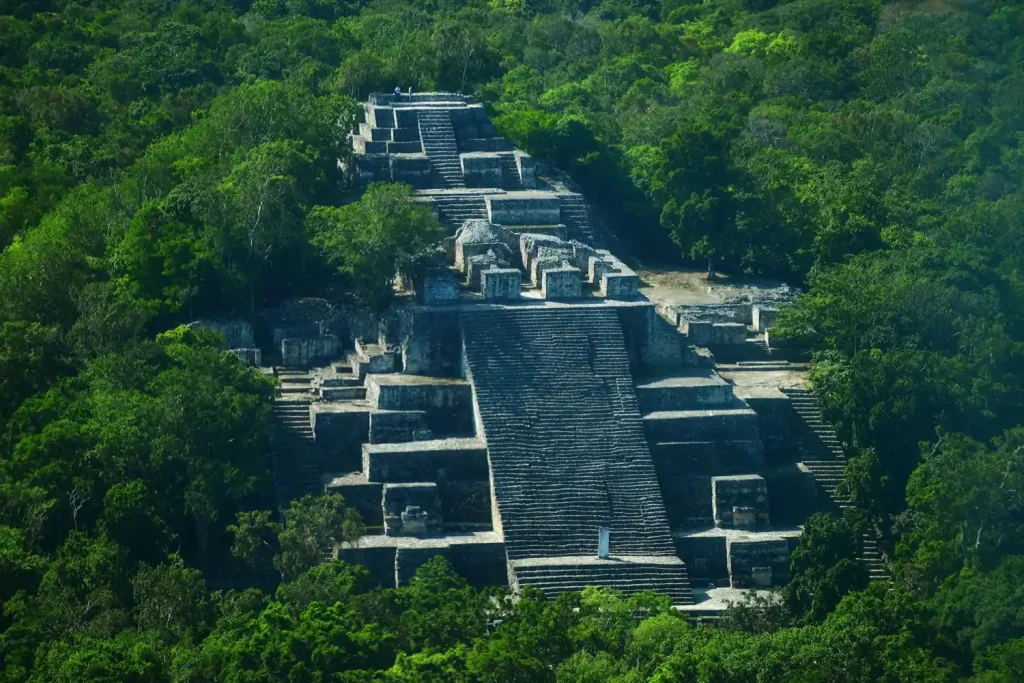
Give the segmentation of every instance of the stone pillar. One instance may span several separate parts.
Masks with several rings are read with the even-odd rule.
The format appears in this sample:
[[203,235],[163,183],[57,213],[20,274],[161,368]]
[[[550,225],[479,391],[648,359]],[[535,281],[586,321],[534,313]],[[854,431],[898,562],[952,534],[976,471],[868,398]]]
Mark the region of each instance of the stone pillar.
[[520,297],[522,287],[521,272],[514,268],[499,268],[494,266],[481,272],[481,290],[484,298],[490,300],[514,300]]

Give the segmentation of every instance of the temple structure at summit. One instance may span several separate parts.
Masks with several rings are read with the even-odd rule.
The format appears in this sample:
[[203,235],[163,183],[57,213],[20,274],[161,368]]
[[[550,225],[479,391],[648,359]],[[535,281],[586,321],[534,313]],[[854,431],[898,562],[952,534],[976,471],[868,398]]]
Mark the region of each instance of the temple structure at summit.
[[[369,319],[325,301],[300,301],[267,314],[263,322],[282,391],[275,407],[274,453],[282,503],[306,492],[337,491],[362,514],[369,533],[357,544],[337,549],[340,558],[364,564],[382,585],[402,585],[427,559],[441,554],[473,584],[540,588],[549,596],[591,585],[663,593],[682,609],[714,611],[716,591],[774,587],[789,581],[789,557],[808,513],[846,504],[835,492],[845,463],[842,449],[799,382],[784,384],[805,366],[775,358],[764,343],[777,314],[775,301],[750,299],[719,304],[677,305],[649,300],[637,273],[598,243],[586,199],[565,183],[538,173],[533,158],[498,135],[481,105],[469,96],[424,92],[413,96],[375,95],[365,104],[365,120],[353,136],[353,171],[362,185],[377,181],[407,182],[449,229],[450,237],[408,277],[408,290],[383,317]],[[867,538],[863,558],[877,579],[885,575],[877,551]]]

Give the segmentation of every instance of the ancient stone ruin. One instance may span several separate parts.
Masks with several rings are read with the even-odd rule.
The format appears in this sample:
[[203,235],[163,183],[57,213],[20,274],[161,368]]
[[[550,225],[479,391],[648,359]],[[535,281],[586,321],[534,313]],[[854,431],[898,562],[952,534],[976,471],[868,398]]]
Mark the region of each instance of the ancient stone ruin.
[[[590,585],[665,593],[681,608],[699,614],[723,607],[714,591],[777,586],[789,580],[789,557],[807,513],[843,504],[834,491],[843,467],[842,452],[805,391],[781,388],[771,377],[798,373],[803,366],[773,357],[765,341],[783,295],[702,307],[664,305],[642,295],[639,275],[596,242],[586,201],[559,181],[538,175],[533,159],[498,136],[480,104],[468,97],[443,92],[410,96],[374,95],[365,106],[365,121],[354,136],[354,171],[363,183],[384,180],[408,182],[451,230],[438,259],[407,275],[414,289],[378,319],[316,300],[299,301],[267,314],[263,322],[282,392],[275,405],[274,458],[281,502],[308,492],[337,491],[362,514],[369,533],[357,544],[336,549],[339,558],[364,564],[382,585],[401,585],[429,558],[441,554],[473,584],[542,588],[548,596]],[[599,532],[608,531],[608,557],[598,557]]]

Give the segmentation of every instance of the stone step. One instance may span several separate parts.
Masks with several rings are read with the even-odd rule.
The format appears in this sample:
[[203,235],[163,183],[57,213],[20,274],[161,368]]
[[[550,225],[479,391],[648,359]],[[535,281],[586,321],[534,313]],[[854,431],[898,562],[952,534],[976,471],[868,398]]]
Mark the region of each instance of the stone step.
[[692,604],[692,592],[685,566],[678,558],[649,558],[617,557],[607,560],[598,560],[592,557],[543,557],[535,559],[517,560],[511,562],[515,583],[520,587],[530,587],[543,590],[546,598],[553,599],[566,591],[579,591],[588,586],[600,586],[629,593],[647,590],[670,596],[675,605]]
[[486,447],[482,440],[474,438],[451,438],[402,443],[378,444],[363,444],[363,471],[370,482],[401,483],[452,479],[467,480],[481,480],[489,477]]
[[758,438],[759,430],[757,413],[748,408],[725,408],[721,409],[698,409],[659,411],[643,414],[643,424],[649,442],[658,442],[754,439]]
[[731,403],[734,399],[732,386],[714,372],[696,372],[692,374],[674,376],[644,381],[636,386],[637,397],[642,412],[649,412],[698,408],[704,406],[721,406]]
[[327,388],[320,389],[319,395],[323,400],[328,401],[361,400],[366,398],[366,388],[362,386],[343,386],[345,387]]

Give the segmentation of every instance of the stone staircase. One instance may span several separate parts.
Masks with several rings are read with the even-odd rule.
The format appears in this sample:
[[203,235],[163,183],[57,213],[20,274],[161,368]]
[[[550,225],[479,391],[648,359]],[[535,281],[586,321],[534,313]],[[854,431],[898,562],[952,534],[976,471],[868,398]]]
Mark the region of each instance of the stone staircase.
[[[543,586],[553,591],[573,590],[619,576],[610,569],[596,569],[572,578],[581,558],[596,555],[599,526],[609,528],[611,552],[620,562],[606,565],[633,577],[615,578],[615,588],[663,590],[679,600],[690,599],[683,589],[689,585],[684,564],[677,557],[639,413],[620,324],[614,309],[561,308],[482,311],[461,317],[467,357],[488,446],[491,476],[509,560],[530,560],[519,567],[546,566],[545,570],[518,572],[521,584]],[[653,561],[666,576],[656,581],[644,573]]]
[[271,443],[279,507],[285,507],[289,501],[320,491],[320,459],[310,422],[310,374],[306,371],[276,367],[275,374],[280,380],[280,395],[275,399],[272,409]]
[[500,156],[502,176],[502,188],[506,190],[524,190],[523,186],[514,154],[504,154]]
[[[790,404],[805,429],[799,440],[802,461],[814,477],[819,487],[827,496],[838,511],[850,506],[850,498],[839,493],[838,488],[844,479],[847,459],[834,429],[826,422],[813,394],[805,389],[789,388],[784,391],[790,399]],[[868,532],[861,538],[861,548],[858,558],[866,567],[871,580],[887,580],[891,578],[883,558],[876,535]]]
[[513,588],[529,587],[542,590],[546,598],[553,599],[562,593],[582,591],[586,586],[601,586],[629,594],[644,591],[651,591],[670,596],[674,605],[692,604],[693,596],[685,565],[677,558],[655,557],[644,558],[626,557],[603,560],[588,556],[511,561]]
[[588,207],[585,199],[581,194],[573,193],[558,194],[561,204],[561,219],[563,224],[567,226],[571,238],[582,241],[588,244],[595,244],[595,237]]
[[457,194],[433,195],[434,204],[437,209],[440,221],[453,232],[462,226],[464,221],[472,219],[487,220],[488,216],[484,195],[467,193],[463,194]]
[[456,138],[449,111],[442,109],[420,109],[417,114],[418,118],[422,148],[430,160],[434,177],[434,187],[449,188],[465,187],[465,181],[462,172]]

